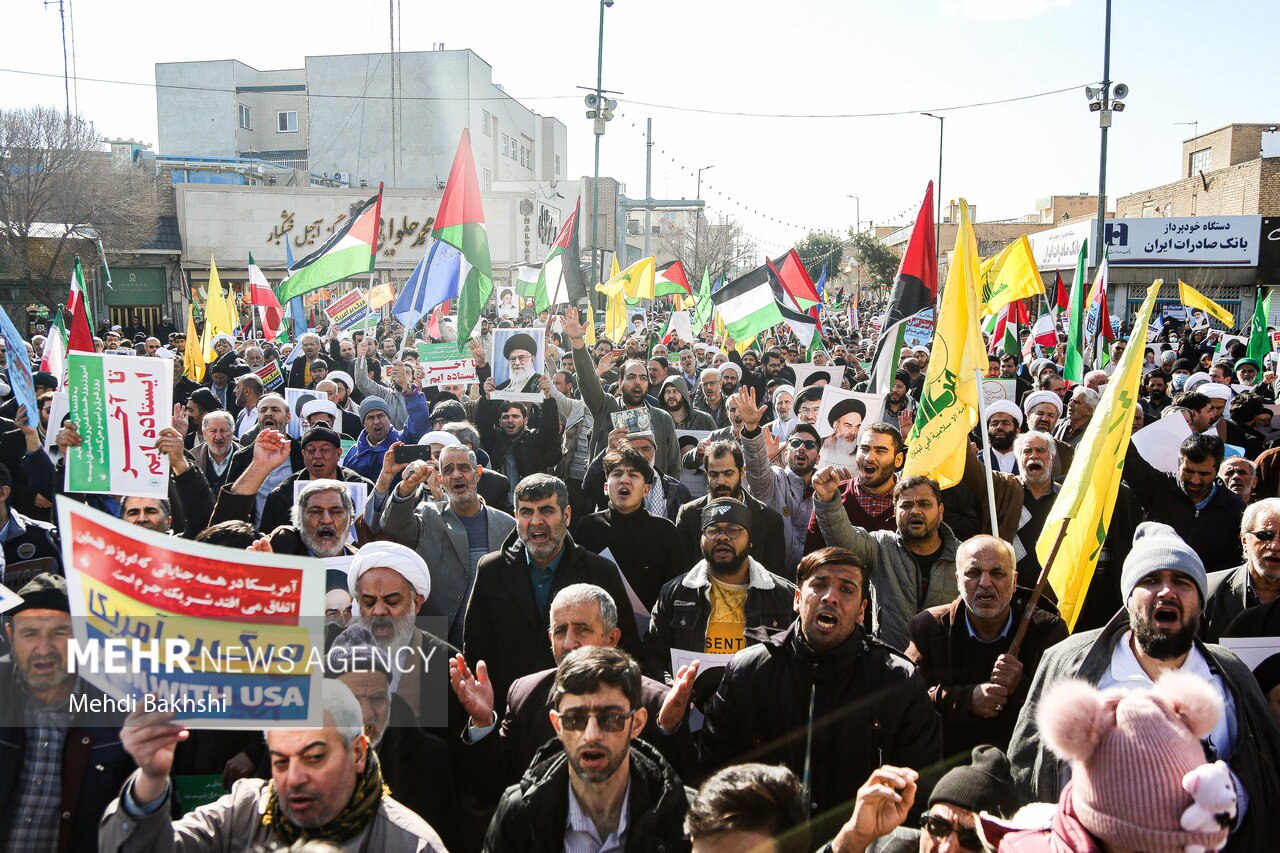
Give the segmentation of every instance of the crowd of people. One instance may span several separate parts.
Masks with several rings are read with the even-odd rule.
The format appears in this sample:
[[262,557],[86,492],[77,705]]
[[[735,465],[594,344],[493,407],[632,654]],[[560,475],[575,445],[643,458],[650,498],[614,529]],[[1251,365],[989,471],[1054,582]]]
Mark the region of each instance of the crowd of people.
[[[1068,383],[1062,349],[991,354],[987,376],[1011,380],[973,433],[960,484],[902,474],[930,355],[927,343],[904,348],[879,420],[850,405],[819,421],[826,386],[867,392],[876,330],[851,327],[846,312],[825,311],[825,342],[810,356],[784,324],[743,345],[709,327],[690,341],[660,334],[667,307],[653,306],[621,340],[608,340],[572,307],[541,315],[493,309],[463,349],[475,361],[474,383],[430,385],[415,342],[432,339],[387,319],[369,334],[318,328],[288,343],[222,334],[199,381],[184,372],[185,335],[169,325],[100,328],[97,349],[172,361],[174,415],[156,442],[171,467],[168,499],[76,494],[65,488],[66,451],[86,441],[74,421],[49,422],[62,377],[39,371],[41,337],[3,357],[31,364],[39,411],[27,412],[5,382],[0,401],[0,529],[6,585],[22,599],[5,617],[0,694],[0,851],[298,850],[677,851],[1263,851],[1279,849],[1280,655],[1251,669],[1219,640],[1280,635],[1280,433],[1271,429],[1277,371],[1203,329],[1171,325],[1146,348],[1134,434],[1172,417],[1187,425],[1154,454],[1133,441],[1109,527],[1099,531],[1097,569],[1071,631],[1047,586],[1028,612],[1042,569],[1036,543],[1126,342],[1112,344],[1109,365]],[[139,711],[111,726],[85,724],[68,699],[96,689],[66,666],[71,617],[57,504],[74,499],[152,531],[223,548],[349,561],[326,572],[323,729],[186,729],[171,713]],[[178,779],[216,776],[220,797],[185,803]],[[276,362],[286,387],[315,392],[297,408],[260,371]],[[408,670],[387,666],[388,649],[415,649]],[[824,444],[846,444],[841,464],[829,464]]]

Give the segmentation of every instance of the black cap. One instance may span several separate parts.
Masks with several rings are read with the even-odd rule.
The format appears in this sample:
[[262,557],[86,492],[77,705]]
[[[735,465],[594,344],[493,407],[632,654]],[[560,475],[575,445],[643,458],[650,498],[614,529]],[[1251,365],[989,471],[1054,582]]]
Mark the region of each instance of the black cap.
[[56,390],[60,387],[59,379],[50,372],[42,371],[38,371],[32,374],[33,385],[39,387],[47,387]]
[[720,523],[727,523],[736,524],[749,530],[751,525],[751,517],[750,510],[741,502],[728,496],[711,500],[703,509],[701,516],[701,529]]
[[975,813],[986,812],[1005,818],[1012,817],[1022,803],[1013,785],[1009,760],[1001,750],[993,746],[984,745],[973,748],[971,764],[953,768],[942,777],[932,791],[928,804],[931,807],[940,801]]
[[801,404],[808,402],[820,401],[824,392],[824,388],[819,386],[804,388],[794,400],[794,405],[797,409]]
[[537,350],[537,346],[532,336],[525,333],[520,333],[511,336],[506,341],[503,348],[503,356],[509,358],[513,350],[522,350],[536,355]]
[[829,384],[833,379],[831,372],[826,370],[821,370],[817,371],[813,371],[810,375],[806,377],[803,383],[803,387],[810,387],[815,386],[818,381],[826,380]]
[[314,441],[328,441],[340,450],[342,447],[342,440],[340,434],[335,430],[330,427],[323,425],[310,426],[302,436],[301,441],[301,446],[305,448],[306,445]]
[[24,610],[39,609],[69,612],[69,599],[66,578],[49,573],[43,573],[34,577],[18,591],[18,595],[23,599],[22,603],[8,612],[10,619],[17,613]]

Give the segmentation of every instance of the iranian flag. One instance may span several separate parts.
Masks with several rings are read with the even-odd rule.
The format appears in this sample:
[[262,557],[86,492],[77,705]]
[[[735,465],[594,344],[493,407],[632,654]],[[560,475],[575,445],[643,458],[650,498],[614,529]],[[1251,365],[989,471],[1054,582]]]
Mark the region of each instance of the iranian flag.
[[694,339],[691,320],[688,310],[679,310],[671,312],[660,334],[660,343],[669,346],[674,339],[687,342]]
[[291,264],[277,292],[277,304],[283,304],[293,298],[355,275],[365,275],[373,271],[379,230],[382,189],[380,184],[379,193],[361,204],[351,215],[344,226],[338,230],[315,251]]
[[436,218],[433,237],[458,249],[461,254],[460,289],[457,319],[457,335],[459,341],[469,340],[479,321],[481,313],[493,294],[492,266],[479,189],[468,130],[464,128]]
[[658,267],[655,272],[654,289],[654,297],[658,297],[671,295],[676,296],[688,296],[692,294],[688,281],[685,269],[681,261],[677,260]]
[[576,303],[587,294],[579,260],[579,236],[578,225],[580,197],[572,212],[561,228],[542,265],[534,291],[535,311],[539,313],[548,310],[552,305]]
[[1021,354],[1021,345],[1020,336],[1021,330],[1030,324],[1029,314],[1022,299],[1016,300],[1001,307],[998,313],[994,332],[991,339],[990,352],[1007,354],[1018,358]]
[[60,308],[49,328],[49,332],[44,345],[39,368],[40,371],[47,372],[58,378],[60,387],[65,384],[66,374],[66,361],[67,333],[65,327],[62,310]]
[[745,341],[783,321],[783,317],[771,286],[769,266],[765,264],[728,283],[712,294],[711,300],[715,307],[717,316],[723,323],[728,334],[737,341]]
[[72,317],[67,350],[91,353],[95,352],[87,303],[87,292],[80,260],[76,257],[74,264],[67,303],[67,308]]
[[269,342],[275,341],[283,318],[283,309],[275,294],[270,287],[265,276],[257,265],[250,252],[248,266],[248,275],[251,292],[251,303],[258,311],[265,340]]

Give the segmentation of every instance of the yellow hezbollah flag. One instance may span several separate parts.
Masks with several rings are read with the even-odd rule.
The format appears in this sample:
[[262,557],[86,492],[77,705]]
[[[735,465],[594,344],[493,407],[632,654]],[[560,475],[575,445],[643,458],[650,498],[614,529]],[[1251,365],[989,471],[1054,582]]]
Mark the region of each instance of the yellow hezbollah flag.
[[986,365],[985,347],[982,341],[978,308],[978,257],[976,241],[965,199],[960,200],[960,225],[945,286],[942,293],[928,367],[915,423],[908,437],[908,453],[903,476],[925,475],[937,480],[942,489],[960,483],[964,469],[969,432],[978,421],[978,386],[975,370]]
[[612,342],[616,344],[620,342],[621,335],[625,333],[626,319],[626,307],[624,295],[625,287],[625,281],[620,281],[617,257],[616,252],[612,260],[611,273],[608,281],[596,287],[597,291],[605,293],[608,301],[605,308],[604,327],[605,336]]
[[224,297],[222,287],[215,264],[212,258],[208,288],[208,296],[205,308],[205,324],[201,340],[203,360],[206,364],[211,363],[218,357],[212,343],[215,336],[222,334],[230,335],[234,340],[235,324],[234,309],[228,305],[228,299]]
[[189,304],[187,311],[187,319],[186,338],[183,356],[185,375],[193,381],[202,383],[205,373],[205,362],[202,356],[202,347],[200,337],[197,333],[194,317],[194,306]]
[[1024,234],[995,256],[982,262],[978,271],[982,285],[980,310],[982,316],[995,315],[1006,305],[1020,299],[1045,294],[1043,282],[1026,234]]
[[1180,300],[1186,308],[1200,310],[1212,316],[1228,327],[1235,326],[1235,318],[1229,311],[1217,303],[1209,299],[1187,284],[1179,279]]
[[627,297],[632,299],[643,298],[654,299],[655,258],[651,257],[641,259],[620,272],[617,271],[617,262],[615,254],[613,270],[610,279],[600,286],[605,290],[619,284]]
[[[1132,429],[1144,357],[1144,346],[1128,347],[1109,382],[1075,453],[1075,459],[1052,507],[1035,548],[1042,565],[1047,565],[1050,552],[1063,527],[1069,526],[1047,578],[1058,598],[1057,609],[1069,628],[1073,629],[1092,577],[1112,518]],[[1157,279],[1151,286],[1134,320],[1133,329],[1147,328],[1162,281]]]

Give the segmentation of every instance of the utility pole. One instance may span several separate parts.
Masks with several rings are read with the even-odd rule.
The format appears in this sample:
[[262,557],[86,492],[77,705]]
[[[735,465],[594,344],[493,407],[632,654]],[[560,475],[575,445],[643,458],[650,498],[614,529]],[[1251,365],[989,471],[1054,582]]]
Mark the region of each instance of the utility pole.
[[[701,276],[700,269],[700,224],[702,216],[702,212],[699,208],[696,212],[695,225],[694,268],[693,273],[694,277],[700,280]],[[696,199],[701,202],[701,172],[714,168],[714,164],[702,167],[697,170],[697,190]]]
[[69,69],[66,30],[66,20],[64,0],[43,0],[46,8],[54,3],[58,6],[61,24],[62,43],[64,59],[64,81],[65,113],[64,122],[66,133],[69,140],[70,132],[70,102]]
[[1104,51],[1103,77],[1101,87],[1099,188],[1098,193],[1098,211],[1094,249],[1097,260],[1095,266],[1101,263],[1105,238],[1106,176],[1108,134],[1112,116],[1109,102],[1111,81],[1109,75],[1112,0],[1105,0]]
[[[935,218],[936,234],[935,241],[936,263],[939,268],[942,249],[940,234],[942,222],[941,218],[943,155],[943,135],[945,124],[945,116],[941,116],[930,113],[921,113],[922,115],[939,120],[938,171],[936,185],[936,209]],[[939,287],[939,299],[941,295]]]
[[586,97],[587,117],[594,120],[594,165],[592,191],[591,243],[592,255],[592,280],[588,287],[592,288],[601,281],[601,260],[598,245],[599,177],[600,169],[600,151],[601,139],[605,132],[605,124],[612,116],[612,109],[616,106],[616,102],[604,99],[602,76],[604,17],[605,8],[613,6],[614,0],[600,0],[597,69],[597,79],[594,93]]
[[645,198],[646,204],[644,216],[643,257],[652,257],[651,246],[651,216],[652,210],[650,204],[652,200],[651,184],[652,174],[652,150],[653,146],[652,127],[652,118],[647,118],[646,123],[646,155]]

